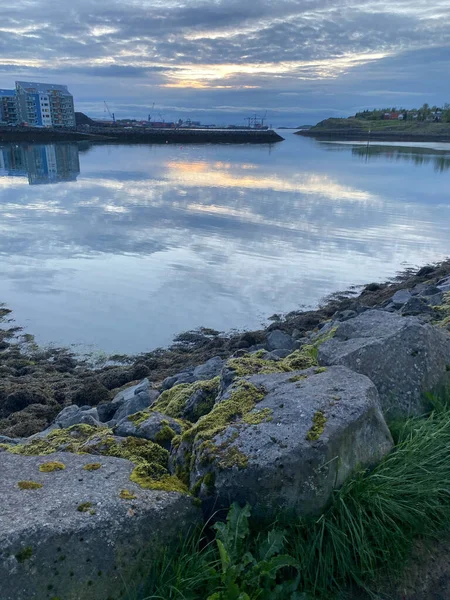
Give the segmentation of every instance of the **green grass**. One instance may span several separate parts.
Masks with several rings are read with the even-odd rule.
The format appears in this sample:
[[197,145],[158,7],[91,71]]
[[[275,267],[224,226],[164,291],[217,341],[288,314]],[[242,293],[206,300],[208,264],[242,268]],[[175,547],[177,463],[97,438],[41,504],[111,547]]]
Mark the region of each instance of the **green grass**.
[[[372,583],[384,573],[398,574],[405,563],[417,538],[440,536],[447,530],[450,522],[450,392],[437,397],[430,397],[434,410],[426,417],[393,424],[392,429],[396,444],[394,449],[374,470],[362,472],[335,491],[325,512],[318,518],[291,522],[281,532],[276,526],[264,531],[255,524],[249,529],[242,524],[237,528],[237,518],[248,518],[248,507],[241,509],[234,507],[230,513],[227,527],[242,533],[239,552],[230,552],[231,560],[224,563],[223,542],[237,536],[224,534],[224,525],[209,533],[217,536],[207,543],[204,538],[193,537],[181,545],[176,552],[165,551],[158,563],[153,564],[147,576],[151,584],[147,595],[141,595],[138,599],[191,600],[198,598],[216,600],[270,600],[278,597],[293,600],[307,597],[329,599],[349,585],[355,584],[369,591]],[[270,536],[278,540],[277,552],[272,558],[280,567],[269,580],[253,575],[260,572],[260,555]]]
[[156,559],[139,567],[145,569],[146,576],[144,585],[140,587],[139,591],[129,591],[127,598],[143,600],[197,600],[204,597],[218,586],[220,581],[220,576],[217,570],[219,559],[215,543],[207,538],[206,531],[202,530],[196,530],[173,546],[164,548]]
[[371,120],[351,118],[346,119],[336,118],[331,118],[320,122],[309,130],[310,132],[325,130],[336,131],[355,130],[357,129],[367,133],[370,129],[374,133],[391,132],[395,132],[407,134],[426,134],[441,135],[450,133],[450,123],[419,122],[414,120],[399,121],[395,120]]

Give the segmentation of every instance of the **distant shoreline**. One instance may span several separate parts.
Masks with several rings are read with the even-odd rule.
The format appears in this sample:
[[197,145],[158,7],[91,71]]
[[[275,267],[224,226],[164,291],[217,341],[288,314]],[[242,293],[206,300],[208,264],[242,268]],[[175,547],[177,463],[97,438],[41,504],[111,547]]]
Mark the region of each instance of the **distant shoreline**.
[[48,143],[85,141],[120,144],[131,144],[142,143],[147,144],[186,143],[251,143],[258,144],[277,143],[285,139],[273,130],[197,129],[161,129],[153,130],[149,129],[101,128],[91,128],[85,131],[79,130],[62,130],[22,127],[0,127],[0,143]]
[[320,131],[314,130],[315,131],[307,130],[301,131],[294,133],[297,135],[321,139],[334,140],[357,141],[375,141],[398,142],[407,141],[416,142],[439,142],[450,143],[450,134],[440,135],[416,134],[403,134],[396,132],[389,133],[385,132],[376,132],[368,134],[368,132],[362,132],[358,130],[341,131],[324,129]]
[[372,120],[356,118],[328,118],[309,129],[296,132],[297,135],[322,139],[362,141],[374,140],[385,141],[449,142],[450,142],[450,123],[436,122],[421,122],[410,120]]

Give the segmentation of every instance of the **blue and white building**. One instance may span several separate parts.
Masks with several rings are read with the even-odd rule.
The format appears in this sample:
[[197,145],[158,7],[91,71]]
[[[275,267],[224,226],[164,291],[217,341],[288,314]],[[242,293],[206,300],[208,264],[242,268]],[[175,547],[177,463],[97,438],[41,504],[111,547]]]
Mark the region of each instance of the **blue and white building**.
[[65,85],[31,82],[17,81],[15,91],[18,110],[19,121],[34,127],[76,127],[73,97]]

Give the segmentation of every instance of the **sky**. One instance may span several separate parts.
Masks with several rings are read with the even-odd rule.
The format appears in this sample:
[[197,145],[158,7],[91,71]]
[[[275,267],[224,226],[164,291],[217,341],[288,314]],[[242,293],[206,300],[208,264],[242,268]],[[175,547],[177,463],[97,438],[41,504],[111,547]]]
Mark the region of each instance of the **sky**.
[[425,103],[441,105],[450,99],[450,0],[442,0],[292,0],[75,0],[59,3],[52,0],[15,0],[2,7],[0,21],[0,88],[13,88],[15,79],[67,84],[74,96],[76,109],[96,118],[106,118],[104,100],[117,118],[146,118],[150,113],[155,120],[191,119],[214,124],[243,124],[245,117],[266,115],[267,123],[276,126],[295,126],[314,123],[328,117],[347,117],[359,110],[389,106],[412,108]]

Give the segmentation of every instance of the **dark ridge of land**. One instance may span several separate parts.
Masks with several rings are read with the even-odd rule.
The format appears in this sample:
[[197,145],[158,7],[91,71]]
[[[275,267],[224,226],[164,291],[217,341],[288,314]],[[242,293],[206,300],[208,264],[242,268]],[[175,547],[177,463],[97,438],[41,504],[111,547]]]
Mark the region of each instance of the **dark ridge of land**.
[[423,141],[450,142],[450,123],[380,120],[375,121],[352,118],[345,119],[331,118],[322,121],[310,129],[296,132],[296,134],[321,139],[333,139],[363,141],[371,140],[388,141]]
[[273,130],[205,129],[153,129],[94,126],[87,128],[80,127],[76,130],[72,129],[56,129],[21,127],[13,127],[0,127],[0,143],[43,143],[66,142],[88,140],[94,142],[121,144],[139,143],[150,144],[158,144],[175,143],[179,144],[196,143],[228,143],[236,144],[247,143],[264,144],[280,142],[284,139]]
[[93,365],[92,360],[81,358],[65,348],[40,348],[29,334],[25,334],[12,322],[10,309],[0,306],[0,433],[12,437],[25,437],[43,430],[49,425],[62,408],[71,404],[98,404],[110,401],[119,389],[147,377],[155,384],[159,384],[163,379],[187,368],[199,365],[216,356],[227,359],[240,350],[245,352],[253,346],[263,343],[269,330],[279,329],[291,335],[297,329],[297,337],[305,336],[311,331],[319,328],[337,312],[384,305],[395,292],[425,282],[432,284],[450,274],[450,259],[439,264],[427,266],[416,272],[409,270],[384,283],[372,283],[364,287],[331,295],[315,310],[301,310],[271,317],[272,324],[264,330],[224,333],[205,328],[180,334],[168,348],[162,348],[135,356],[111,356],[101,364]]

